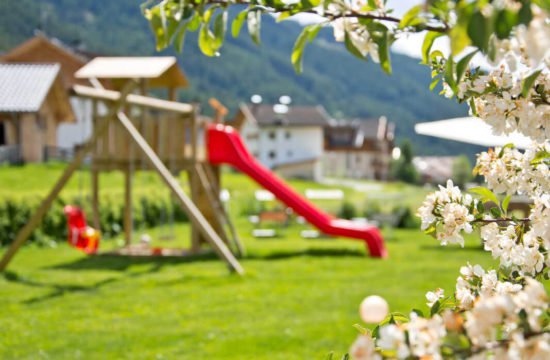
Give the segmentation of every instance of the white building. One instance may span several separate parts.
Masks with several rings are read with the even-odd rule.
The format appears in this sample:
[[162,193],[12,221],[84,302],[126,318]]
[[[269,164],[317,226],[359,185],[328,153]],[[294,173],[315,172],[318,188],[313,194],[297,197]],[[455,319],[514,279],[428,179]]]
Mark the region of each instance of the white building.
[[322,106],[294,106],[254,104],[242,104],[233,124],[240,132],[251,153],[265,166],[278,172],[283,176],[318,180],[322,178],[323,171],[322,166],[322,160],[324,149],[324,129],[329,123],[329,117],[325,110]]

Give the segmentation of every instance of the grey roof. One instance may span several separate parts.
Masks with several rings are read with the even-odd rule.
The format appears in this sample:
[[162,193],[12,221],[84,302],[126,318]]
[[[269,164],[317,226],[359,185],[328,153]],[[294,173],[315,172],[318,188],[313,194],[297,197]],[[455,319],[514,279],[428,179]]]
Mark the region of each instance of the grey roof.
[[332,121],[330,126],[325,128],[325,138],[329,146],[334,147],[362,147],[364,140],[374,140],[378,139],[378,133],[380,126],[380,118],[377,119],[355,119],[351,121]]
[[60,64],[26,64],[0,63],[0,112],[35,112],[39,110],[59,73],[60,69]]
[[275,113],[273,105],[252,105],[245,105],[256,121],[259,126],[328,126],[330,118],[322,106],[297,106],[289,105],[287,113]]

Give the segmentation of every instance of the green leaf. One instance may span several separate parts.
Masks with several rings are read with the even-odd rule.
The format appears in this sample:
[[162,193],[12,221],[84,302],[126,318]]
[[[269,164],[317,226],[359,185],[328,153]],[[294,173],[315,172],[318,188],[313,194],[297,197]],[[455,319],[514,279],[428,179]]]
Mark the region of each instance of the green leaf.
[[457,83],[455,78],[454,77],[455,72],[454,71],[454,62],[451,54],[447,60],[445,67],[444,78],[445,82],[449,85],[455,94],[457,93]]
[[293,65],[296,72],[301,74],[302,70],[302,61],[304,48],[307,41],[308,35],[308,29],[309,28],[305,27],[298,37],[294,45],[291,56],[291,61]]
[[511,10],[505,8],[499,11],[496,16],[494,25],[496,34],[499,39],[504,39],[508,38],[513,28],[517,25],[518,21],[518,14]]
[[423,232],[428,235],[434,237],[432,238],[437,238],[437,229],[435,223],[433,223]]
[[438,78],[435,78],[431,83],[429,89],[430,87],[430,91],[433,91],[435,87],[436,87],[440,80],[439,76]]
[[345,32],[345,45],[348,51],[359,59],[366,60],[366,59],[361,53],[355,46],[351,40],[349,35],[348,32]]
[[321,24],[313,24],[305,27],[295,42],[291,56],[291,61],[293,65],[296,72],[301,74],[302,70],[302,62],[303,54],[305,46],[308,41],[311,43],[315,38],[322,26]]
[[507,213],[510,200],[511,200],[511,194],[509,194],[503,199],[501,207],[505,214],[506,213]]
[[226,11],[224,11],[219,14],[216,17],[214,21],[213,30],[214,35],[216,39],[216,47],[219,48],[223,43],[225,36],[227,25],[227,16],[228,16]]
[[243,10],[245,11],[240,12],[235,18],[232,23],[231,32],[232,30],[232,35],[234,38],[238,37],[243,24],[246,18],[247,18],[248,10]]
[[424,21],[421,19],[417,18],[418,15],[422,10],[424,6],[425,5],[421,4],[419,5],[414,6],[405,13],[402,18],[399,24],[399,28],[402,29],[408,26],[415,25]]
[[174,41],[174,45],[177,52],[181,53],[183,49],[184,41],[188,23],[187,22],[183,24],[182,25],[176,34]]
[[322,27],[322,24],[312,24],[314,25],[309,25],[308,38],[308,40],[310,43],[314,41],[314,40],[318,34]]
[[432,47],[435,40],[439,37],[443,36],[443,34],[438,32],[429,31],[426,35],[423,42],[422,47],[422,57],[423,55],[422,62],[423,64],[427,64],[429,63],[430,55],[430,51]]
[[508,143],[503,146],[502,146],[498,155],[499,158],[501,158],[504,154],[505,153],[505,149],[511,149],[515,148],[515,145],[512,143]]
[[200,50],[206,55],[211,57],[216,55],[217,52],[215,46],[215,39],[208,27],[208,25],[203,23],[200,28],[199,37],[198,41]]
[[542,69],[538,69],[540,70],[535,71],[531,74],[522,80],[522,89],[521,93],[523,97],[527,97],[529,92],[533,85],[535,81],[538,77],[542,71]]
[[200,15],[199,17],[198,13],[194,13],[196,14],[193,16],[189,22],[187,27],[189,31],[193,32],[198,30],[201,24]]
[[480,195],[483,202],[491,201],[496,204],[500,203],[499,202],[497,196],[490,190],[484,187],[475,187],[468,190],[471,192]]
[[370,334],[370,330],[365,328],[362,326],[358,324],[354,324],[353,327],[358,330],[359,333],[363,335],[368,335]]
[[424,313],[421,310],[417,309],[412,309],[412,312],[416,313],[419,317],[424,317]]
[[259,10],[254,10],[256,11],[249,11],[248,13],[247,20],[248,30],[249,34],[254,42],[258,45],[261,43],[260,36],[261,18],[261,14]]
[[466,26],[460,23],[453,27],[449,33],[450,42],[451,48],[451,52],[453,55],[457,55],[463,51],[471,43],[466,28]]
[[474,98],[470,98],[469,101],[469,106],[472,112],[472,115],[477,117],[479,114],[477,112],[475,104]]
[[441,304],[439,300],[437,300],[432,306],[430,310],[430,314],[432,317],[437,314],[440,309]]
[[491,209],[490,207],[490,212],[493,217],[498,219],[499,218],[500,218],[502,214],[500,208],[496,207],[492,207]]
[[380,64],[383,70],[388,74],[392,75],[392,70],[390,56],[390,38],[387,30],[382,32],[384,34],[374,41],[378,44],[378,53]]
[[405,315],[401,313],[397,312],[394,312],[391,314],[394,320],[395,321],[399,323],[404,323],[409,322],[409,318]]
[[468,24],[467,33],[471,40],[473,44],[484,52],[486,52],[488,48],[489,42],[490,37],[492,33],[492,24],[491,19],[485,18],[480,11],[475,11],[472,15]]
[[531,161],[530,164],[533,165],[537,165],[543,162],[550,162],[550,152],[546,151],[547,150],[544,150],[537,152],[535,156]]
[[379,325],[375,326],[375,327],[372,332],[372,337],[375,338],[379,338],[380,325]]
[[[532,12],[531,6],[531,2],[529,1],[524,1],[520,10],[518,13],[518,20],[520,24],[523,24],[528,25],[531,21],[533,17]],[[542,0],[540,1],[536,1],[537,5],[541,7],[546,9],[546,11],[550,11],[550,1],[546,0]]]
[[458,61],[456,68],[456,78],[458,84],[461,80],[464,74],[467,69],[470,62],[477,52],[477,50],[476,50],[463,57],[462,57],[460,61]]

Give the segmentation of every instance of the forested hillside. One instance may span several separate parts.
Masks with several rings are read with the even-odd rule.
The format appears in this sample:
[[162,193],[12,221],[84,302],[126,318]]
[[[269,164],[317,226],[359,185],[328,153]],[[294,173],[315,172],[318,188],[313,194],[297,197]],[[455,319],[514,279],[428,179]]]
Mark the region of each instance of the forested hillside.
[[[334,117],[371,117],[384,115],[397,124],[397,134],[399,138],[410,137],[418,153],[444,154],[473,151],[473,147],[415,135],[413,129],[414,123],[466,115],[467,109],[429,91],[429,69],[418,64],[418,60],[393,53],[394,72],[392,76],[385,75],[376,64],[363,62],[350,56],[340,44],[333,42],[329,28],[311,45],[306,48],[303,75],[296,75],[290,63],[291,48],[301,28],[297,23],[289,21],[277,24],[270,17],[262,23],[262,47],[254,45],[244,30],[239,39],[230,38],[223,47],[221,57],[208,58],[199,52],[194,34],[188,34],[183,52],[177,55],[191,82],[191,87],[180,93],[180,100],[205,102],[209,97],[217,97],[234,111],[238,103],[249,99],[252,94],[261,94],[266,102],[274,102],[283,94],[291,96],[295,104],[322,104]],[[140,0],[97,1],[93,0],[20,0],[0,2],[0,51],[4,51],[32,36],[35,29],[40,27],[48,34],[69,43],[81,42],[88,50],[108,55],[156,55],[153,37],[146,21],[140,13]]]

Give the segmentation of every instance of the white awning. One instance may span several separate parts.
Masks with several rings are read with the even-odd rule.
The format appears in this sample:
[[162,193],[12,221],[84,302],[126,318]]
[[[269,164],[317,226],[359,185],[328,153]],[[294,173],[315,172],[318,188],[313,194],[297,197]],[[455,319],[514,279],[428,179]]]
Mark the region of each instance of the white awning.
[[485,123],[480,119],[476,117],[466,117],[423,123],[419,123],[415,125],[415,130],[417,134],[425,135],[488,147],[503,146],[512,142],[516,147],[524,149],[530,145],[531,141],[530,139],[518,133],[514,133],[508,136],[504,136],[494,135],[490,126]]

